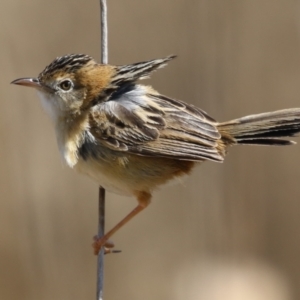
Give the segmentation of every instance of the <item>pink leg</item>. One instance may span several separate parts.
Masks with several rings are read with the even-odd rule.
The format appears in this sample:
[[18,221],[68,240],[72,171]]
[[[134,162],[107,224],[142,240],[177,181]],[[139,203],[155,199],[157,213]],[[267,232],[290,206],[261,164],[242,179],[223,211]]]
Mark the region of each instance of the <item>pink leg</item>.
[[128,222],[135,216],[143,210],[149,205],[151,197],[151,194],[150,194],[146,192],[138,192],[137,195],[137,199],[139,204],[123,219],[115,226],[102,237],[100,238],[96,237],[94,238],[94,242],[92,245],[94,249],[94,254],[97,255],[102,247],[105,247],[105,253],[109,253],[112,252],[111,249],[114,245],[114,244],[108,241],[110,237]]

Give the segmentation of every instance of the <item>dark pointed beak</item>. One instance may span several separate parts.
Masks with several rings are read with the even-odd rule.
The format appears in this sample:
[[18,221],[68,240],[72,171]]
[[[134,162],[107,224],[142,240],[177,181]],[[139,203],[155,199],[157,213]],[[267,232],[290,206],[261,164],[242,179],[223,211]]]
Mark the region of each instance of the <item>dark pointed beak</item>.
[[11,84],[14,84],[24,86],[36,88],[41,88],[41,85],[38,79],[36,78],[20,78],[18,79],[17,79],[11,82]]

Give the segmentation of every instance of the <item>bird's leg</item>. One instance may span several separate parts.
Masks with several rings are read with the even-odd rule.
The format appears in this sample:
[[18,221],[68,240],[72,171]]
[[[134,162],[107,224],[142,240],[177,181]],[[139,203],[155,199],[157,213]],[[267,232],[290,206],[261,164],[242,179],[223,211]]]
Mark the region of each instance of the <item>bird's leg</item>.
[[96,237],[94,238],[94,242],[92,245],[94,249],[94,254],[98,256],[99,250],[100,252],[101,247],[105,247],[105,253],[107,253],[114,252],[110,249],[114,246],[113,243],[109,242],[108,239],[116,232],[140,212],[143,210],[150,204],[151,194],[146,192],[137,192],[136,194],[138,202],[138,205],[123,219],[115,226],[102,237]]

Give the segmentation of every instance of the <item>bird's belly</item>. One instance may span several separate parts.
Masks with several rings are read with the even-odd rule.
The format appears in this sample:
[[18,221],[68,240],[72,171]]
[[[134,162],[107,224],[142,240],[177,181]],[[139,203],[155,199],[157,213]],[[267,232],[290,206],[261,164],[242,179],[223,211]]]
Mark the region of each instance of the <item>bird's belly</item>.
[[183,161],[158,157],[148,157],[135,155],[126,153],[126,155],[122,156],[111,157],[107,160],[92,158],[86,159],[80,158],[74,168],[78,171],[87,175],[93,179],[102,186],[109,191],[124,195],[136,195],[137,192],[150,192],[159,186],[166,183],[172,179],[189,173],[195,162],[187,161]]
[[128,196],[132,195],[132,191],[129,188],[129,186],[121,182],[117,175],[113,176],[110,171],[107,170],[107,166],[100,161],[96,161],[93,159],[84,160],[80,158],[77,163],[74,167],[75,170],[86,175],[95,181],[104,188],[108,191],[118,194]]

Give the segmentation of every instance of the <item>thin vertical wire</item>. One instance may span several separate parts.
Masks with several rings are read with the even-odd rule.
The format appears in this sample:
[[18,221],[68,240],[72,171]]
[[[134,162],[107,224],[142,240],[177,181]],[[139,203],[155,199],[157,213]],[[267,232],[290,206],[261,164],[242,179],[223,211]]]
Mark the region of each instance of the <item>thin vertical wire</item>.
[[[97,261],[97,300],[103,300],[103,295],[104,275],[104,247],[102,247],[98,254]],[[99,201],[98,205],[99,209],[98,214],[99,219],[98,224],[98,237],[102,237],[104,235],[105,207],[105,190],[103,187],[99,186]]]
[[106,0],[100,0],[101,12],[101,60],[102,64],[107,64],[108,62],[108,38],[107,19],[107,7]]
[[[101,64],[108,64],[108,46],[107,39],[108,35],[107,24],[107,7],[106,0],[100,0],[101,16]],[[104,273],[104,247],[102,247],[98,254],[97,263],[97,300],[103,300],[103,295]],[[99,206],[98,217],[98,237],[102,237],[104,235],[105,215],[105,189],[100,186],[99,189],[98,208]]]

